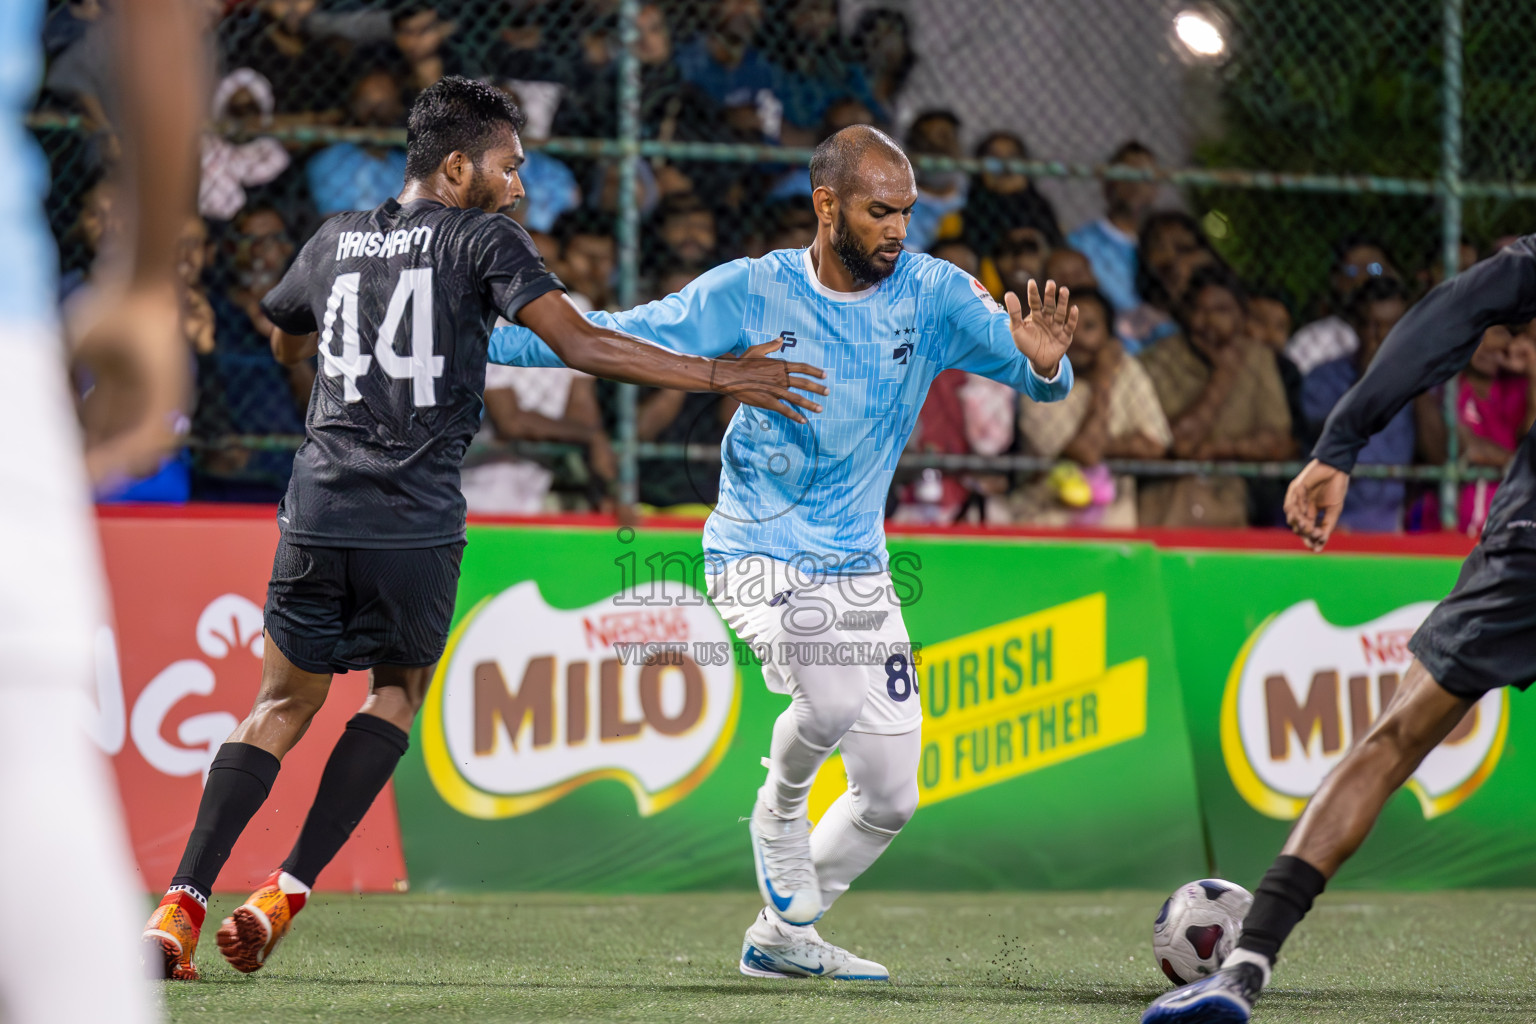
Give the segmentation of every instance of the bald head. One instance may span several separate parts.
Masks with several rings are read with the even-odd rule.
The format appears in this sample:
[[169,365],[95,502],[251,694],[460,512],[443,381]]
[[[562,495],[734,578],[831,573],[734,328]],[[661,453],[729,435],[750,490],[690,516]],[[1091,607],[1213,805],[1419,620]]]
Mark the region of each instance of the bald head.
[[902,252],[908,221],[918,197],[912,166],[899,146],[889,136],[867,125],[852,125],[834,134],[816,148],[810,167],[813,206],[818,220],[817,240],[813,244],[826,259],[818,263],[823,282],[845,291],[874,285],[894,272]]
[[842,129],[821,143],[815,150],[810,165],[810,178],[813,189],[825,187],[845,201],[868,193],[875,177],[888,179],[893,173],[910,177],[911,165],[901,147],[885,133],[869,125],[857,124]]

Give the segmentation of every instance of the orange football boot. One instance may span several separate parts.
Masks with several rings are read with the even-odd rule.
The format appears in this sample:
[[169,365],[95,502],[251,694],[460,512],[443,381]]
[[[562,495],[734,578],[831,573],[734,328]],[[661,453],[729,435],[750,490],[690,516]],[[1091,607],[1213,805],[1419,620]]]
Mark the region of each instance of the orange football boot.
[[285,894],[279,886],[280,872],[274,872],[259,889],[255,892],[223,922],[215,937],[222,954],[235,969],[244,973],[253,973],[262,967],[279,941],[288,933],[293,916],[303,907],[306,894]]
[[206,909],[190,892],[172,891],[166,894],[149,919],[143,934],[145,967],[152,976],[177,980],[196,980],[199,976],[193,959]]

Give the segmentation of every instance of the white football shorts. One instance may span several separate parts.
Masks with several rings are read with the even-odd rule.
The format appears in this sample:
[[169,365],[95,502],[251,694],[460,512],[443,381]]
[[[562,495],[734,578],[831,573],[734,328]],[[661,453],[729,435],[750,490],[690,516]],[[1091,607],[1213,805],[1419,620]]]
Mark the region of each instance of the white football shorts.
[[762,659],[765,682],[772,692],[794,694],[796,669],[803,665],[835,666],[847,672],[848,685],[866,688],[865,708],[850,731],[892,735],[907,733],[921,726],[921,709],[911,648],[897,595],[888,572],[843,576],[813,576],[768,556],[750,555],[729,563],[708,577],[710,600],[741,640],[752,645]]

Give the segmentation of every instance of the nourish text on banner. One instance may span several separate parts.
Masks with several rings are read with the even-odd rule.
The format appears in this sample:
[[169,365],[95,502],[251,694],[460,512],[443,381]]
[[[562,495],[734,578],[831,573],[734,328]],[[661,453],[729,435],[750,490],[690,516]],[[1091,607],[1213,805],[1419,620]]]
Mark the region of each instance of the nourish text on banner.
[[1106,597],[1098,593],[924,647],[920,669],[924,702],[923,751],[919,776],[921,803],[930,805],[1143,736],[1147,719],[1147,661],[1140,657],[1112,667],[1106,665]]

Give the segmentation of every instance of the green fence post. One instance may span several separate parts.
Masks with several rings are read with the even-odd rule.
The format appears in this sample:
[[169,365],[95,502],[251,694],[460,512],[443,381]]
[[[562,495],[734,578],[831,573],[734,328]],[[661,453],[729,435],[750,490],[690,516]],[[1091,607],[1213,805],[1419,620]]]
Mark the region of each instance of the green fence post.
[[[621,0],[619,11],[620,39],[618,105],[619,142],[622,150],[618,195],[617,251],[619,276],[617,294],[619,307],[627,309],[637,304],[638,293],[640,212],[635,196],[640,150],[640,64],[636,50],[639,39],[638,18],[641,0]],[[637,501],[637,456],[636,451],[637,387],[632,384],[620,384],[618,414],[619,500],[620,506],[633,506]]]
[[[1462,213],[1461,152],[1462,142],[1463,0],[1444,0],[1443,45],[1444,70],[1442,92],[1442,159],[1440,185],[1442,211],[1444,276],[1448,279],[1459,272]],[[1441,482],[1441,506],[1442,526],[1454,530],[1457,524],[1459,491],[1458,482],[1457,379],[1453,377],[1445,390],[1443,408],[1447,431],[1446,473]]]

